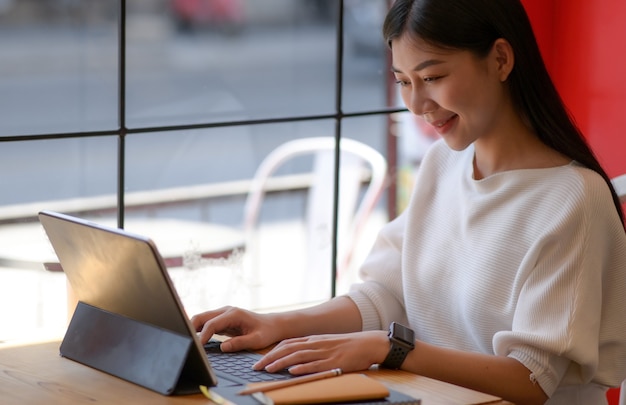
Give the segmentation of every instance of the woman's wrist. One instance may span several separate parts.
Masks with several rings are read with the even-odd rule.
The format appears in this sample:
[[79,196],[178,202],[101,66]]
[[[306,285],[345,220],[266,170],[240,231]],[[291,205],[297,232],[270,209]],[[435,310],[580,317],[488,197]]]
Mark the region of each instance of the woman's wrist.
[[373,363],[379,365],[383,363],[389,352],[390,348],[390,343],[387,331],[375,331],[376,340],[376,344],[371,347],[376,349],[371,351],[374,354]]
[[290,313],[269,313],[264,315],[265,319],[261,321],[266,323],[274,341],[275,344],[287,338],[295,337],[294,334],[297,328]]

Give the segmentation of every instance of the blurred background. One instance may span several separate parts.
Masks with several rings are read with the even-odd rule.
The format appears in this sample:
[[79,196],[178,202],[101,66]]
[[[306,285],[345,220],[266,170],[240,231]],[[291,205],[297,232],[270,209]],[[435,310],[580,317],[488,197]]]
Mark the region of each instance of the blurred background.
[[[169,271],[189,314],[230,303],[262,311],[314,303],[345,291],[358,278],[357,270],[381,226],[405,207],[411,187],[412,172],[432,139],[424,136],[404,112],[391,81],[388,52],[380,34],[388,0],[131,0],[0,0],[0,306],[0,341],[38,333],[61,332],[73,307],[63,273],[42,263],[55,263],[56,257],[36,219],[39,210],[55,210],[143,234],[155,240],[170,265]],[[257,171],[271,152],[291,141],[318,137],[354,140],[379,154],[384,163],[385,182],[369,189],[381,166],[353,165],[348,154],[318,153],[319,142],[287,157],[257,203],[254,222],[246,218],[252,188],[260,181]]]

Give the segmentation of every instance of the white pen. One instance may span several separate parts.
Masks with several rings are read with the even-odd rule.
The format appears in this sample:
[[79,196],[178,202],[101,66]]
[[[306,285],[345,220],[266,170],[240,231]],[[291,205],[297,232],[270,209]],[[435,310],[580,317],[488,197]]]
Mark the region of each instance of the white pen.
[[265,392],[276,389],[295,385],[327,378],[338,376],[342,374],[342,370],[339,368],[331,370],[292,378],[290,379],[272,382],[263,383],[244,389],[237,394],[242,395],[246,395],[259,392]]

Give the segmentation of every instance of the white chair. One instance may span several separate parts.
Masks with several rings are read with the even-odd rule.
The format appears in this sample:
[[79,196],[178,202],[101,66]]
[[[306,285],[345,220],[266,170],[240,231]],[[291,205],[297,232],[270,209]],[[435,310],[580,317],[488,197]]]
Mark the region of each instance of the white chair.
[[621,175],[613,178],[612,181],[613,186],[615,189],[622,204],[626,203],[626,173]]
[[[614,178],[611,180],[617,194],[622,204],[626,203],[626,174],[624,174]],[[620,390],[619,405],[626,405],[626,379],[621,385]]]
[[621,385],[620,390],[619,400],[618,405],[626,405],[626,380],[624,380]]
[[[259,215],[269,181],[274,173],[287,162],[298,156],[313,155],[312,182],[308,192],[306,212],[306,240],[307,248],[305,286],[301,297],[307,301],[306,290],[314,290],[316,285],[330,285],[330,280],[326,280],[315,268],[330,269],[331,262],[329,254],[332,241],[333,207],[333,176],[336,141],[334,137],[314,137],[293,140],[282,144],[265,157],[253,177],[251,188],[247,198],[244,210],[244,228],[249,244],[254,244],[253,236],[258,224]],[[387,170],[387,161],[378,151],[367,145],[352,139],[342,138],[340,142],[340,159],[339,182],[337,271],[338,279],[349,269],[355,247],[372,211],[386,186]],[[320,248],[324,244],[327,253],[320,254]],[[361,193],[364,184],[366,185],[365,192]]]

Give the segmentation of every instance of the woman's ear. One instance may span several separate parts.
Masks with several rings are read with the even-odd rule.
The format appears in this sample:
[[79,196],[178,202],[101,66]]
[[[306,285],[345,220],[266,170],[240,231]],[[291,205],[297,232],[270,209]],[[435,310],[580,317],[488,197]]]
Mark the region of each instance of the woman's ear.
[[499,78],[501,82],[506,81],[514,66],[514,54],[513,49],[509,42],[506,39],[500,38],[494,42],[492,49],[493,56],[495,57],[497,72]]

